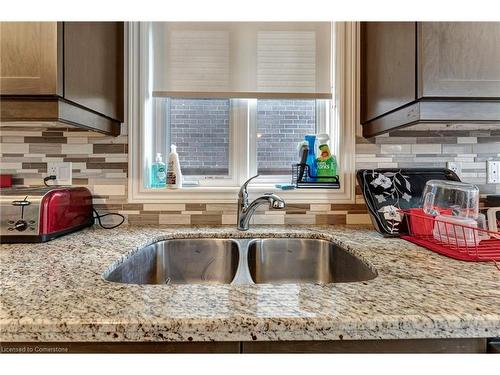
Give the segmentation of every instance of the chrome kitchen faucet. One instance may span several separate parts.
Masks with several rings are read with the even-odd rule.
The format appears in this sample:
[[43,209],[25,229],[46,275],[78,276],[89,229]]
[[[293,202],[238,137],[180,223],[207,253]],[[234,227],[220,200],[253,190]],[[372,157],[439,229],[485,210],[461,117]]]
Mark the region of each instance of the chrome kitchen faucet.
[[255,175],[249,179],[241,186],[238,197],[238,202],[237,229],[244,231],[249,229],[249,223],[250,219],[259,205],[269,203],[269,209],[285,209],[285,202],[282,198],[277,195],[273,193],[267,193],[257,198],[249,204],[248,197],[247,186],[250,181],[258,177],[260,175]]

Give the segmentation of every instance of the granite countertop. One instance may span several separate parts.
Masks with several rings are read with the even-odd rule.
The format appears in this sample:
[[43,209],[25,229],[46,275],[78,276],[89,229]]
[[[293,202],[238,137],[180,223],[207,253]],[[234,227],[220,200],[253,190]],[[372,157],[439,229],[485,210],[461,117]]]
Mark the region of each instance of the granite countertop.
[[[132,226],[108,230],[92,228],[42,244],[0,245],[0,341],[190,341],[309,340],[500,337],[500,273],[493,264],[460,262],[440,256],[403,240],[384,238],[367,227],[318,226],[302,227],[253,227],[249,232],[239,232],[232,228],[169,228]],[[129,285],[103,281],[102,274],[114,263],[120,262],[140,247],[164,238],[215,237],[310,237],[326,239],[338,243],[360,257],[378,271],[378,277],[367,282],[321,285],[307,284],[269,285]]]

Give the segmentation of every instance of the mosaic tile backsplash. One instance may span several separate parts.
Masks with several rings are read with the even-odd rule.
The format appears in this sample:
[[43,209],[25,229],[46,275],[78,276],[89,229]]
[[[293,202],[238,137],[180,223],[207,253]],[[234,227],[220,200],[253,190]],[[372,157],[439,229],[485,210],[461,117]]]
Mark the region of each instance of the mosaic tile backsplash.
[[[40,124],[40,127],[1,128],[0,153],[0,172],[14,174],[14,185],[39,186],[47,172],[47,161],[71,161],[73,168],[73,184],[88,187],[94,195],[96,208],[103,212],[117,212],[125,215],[129,223],[180,225],[230,225],[236,223],[236,204],[191,204],[127,204],[128,147],[126,131],[116,138],[88,131],[70,128],[55,128]],[[486,184],[486,160],[500,160],[500,125],[495,127],[459,126],[441,126],[433,125],[428,130],[423,124],[367,140],[358,136],[356,150],[356,168],[399,167],[445,167],[447,161],[458,161],[462,163],[462,180],[480,185],[482,194],[500,193],[500,184]],[[365,224],[370,222],[363,200],[358,191],[355,204],[290,204],[285,211],[269,211],[264,208],[256,213],[254,222],[261,224]]]

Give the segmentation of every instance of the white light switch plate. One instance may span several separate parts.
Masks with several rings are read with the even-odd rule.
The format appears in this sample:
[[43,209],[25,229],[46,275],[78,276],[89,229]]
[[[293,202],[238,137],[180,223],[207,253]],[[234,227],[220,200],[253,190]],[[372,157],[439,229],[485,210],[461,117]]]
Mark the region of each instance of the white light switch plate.
[[487,183],[496,184],[500,183],[500,160],[496,161],[487,161]]
[[47,176],[53,175],[57,176],[55,181],[47,181],[48,185],[72,185],[72,162],[47,162]]

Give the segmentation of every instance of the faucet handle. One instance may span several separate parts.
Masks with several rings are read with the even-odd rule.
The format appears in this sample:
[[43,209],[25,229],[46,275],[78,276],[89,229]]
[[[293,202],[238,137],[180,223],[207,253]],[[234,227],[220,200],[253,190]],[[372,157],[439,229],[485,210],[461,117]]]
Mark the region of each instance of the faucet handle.
[[259,174],[258,174],[254,176],[245,181],[242,185],[239,192],[239,197],[245,199],[248,195],[247,190],[247,186],[251,180],[252,180],[260,176]]

